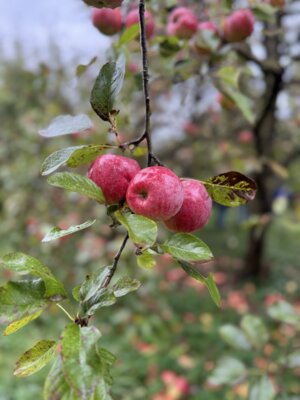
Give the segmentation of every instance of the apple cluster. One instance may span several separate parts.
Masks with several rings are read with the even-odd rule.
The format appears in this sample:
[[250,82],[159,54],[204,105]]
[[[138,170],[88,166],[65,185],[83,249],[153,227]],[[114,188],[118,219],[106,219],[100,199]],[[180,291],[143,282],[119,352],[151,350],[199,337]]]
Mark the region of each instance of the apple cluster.
[[111,154],[105,154],[97,158],[90,167],[88,172],[88,176],[96,185],[100,187],[103,193],[107,204],[122,204],[126,202],[131,211],[135,213],[157,221],[163,221],[166,227],[172,231],[177,232],[192,232],[204,227],[210,218],[212,206],[212,201],[206,190],[204,185],[199,181],[191,179],[181,179],[173,172],[169,169],[161,166],[152,166],[142,169],[135,160],[122,156]]
[[[166,34],[169,36],[174,36],[180,39],[191,40],[191,46],[199,53],[204,53],[208,50],[201,45],[197,39],[197,34],[208,33],[225,42],[239,42],[244,40],[252,34],[255,22],[255,18],[251,10],[247,9],[236,10],[224,19],[222,26],[218,27],[214,22],[208,20],[200,22],[194,11],[189,8],[179,6],[172,10],[168,16],[166,28]],[[103,9],[94,8],[92,11],[92,21],[94,26],[102,33],[106,35],[113,35],[121,31],[124,25],[127,28],[139,22],[139,13],[137,8],[130,10],[124,20],[120,8],[101,8]],[[153,15],[150,11],[146,11],[145,16],[147,38],[149,39],[153,36],[155,29],[155,19]]]

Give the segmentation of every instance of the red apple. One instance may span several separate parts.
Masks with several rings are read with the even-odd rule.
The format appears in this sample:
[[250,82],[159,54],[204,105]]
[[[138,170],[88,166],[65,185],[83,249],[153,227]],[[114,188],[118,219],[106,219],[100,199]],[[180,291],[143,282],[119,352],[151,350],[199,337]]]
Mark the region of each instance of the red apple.
[[106,35],[111,36],[119,32],[122,28],[122,18],[121,13],[119,7],[113,10],[108,8],[97,9],[99,8],[92,8],[92,22],[95,27],[102,33]]
[[247,9],[242,9],[234,12],[224,20],[224,35],[225,39],[229,42],[239,42],[244,40],[251,35],[254,29],[255,18],[251,10]]
[[130,182],[133,178],[140,170],[140,166],[135,160],[122,156],[110,154],[106,154],[98,157],[92,164],[88,172],[88,178],[95,182],[101,189],[108,204],[117,204],[125,200],[127,188]]
[[205,226],[210,218],[212,206],[212,201],[206,190],[204,185],[200,181],[189,179],[184,179],[182,183],[184,190],[184,201],[178,213],[170,219],[166,221],[164,221],[166,226],[171,230],[175,232],[193,232]]
[[249,130],[244,130],[240,132],[239,131],[238,137],[238,141],[241,143],[247,144],[252,142],[253,140],[253,132]]
[[[153,35],[155,27],[155,21],[153,16],[151,12],[147,10],[145,12],[146,36],[149,40]],[[125,24],[128,29],[131,26],[139,23],[139,11],[138,9],[134,9],[128,13],[126,19]]]
[[170,218],[178,212],[183,202],[183,187],[181,182],[177,175],[167,168],[159,166],[153,166],[141,170],[133,179],[130,183],[127,191],[126,198],[128,205],[133,212],[156,220],[165,220]]
[[196,15],[189,9],[185,7],[179,7],[174,9],[169,16],[168,20],[167,29],[167,34],[171,36],[175,36],[180,39],[189,39],[197,32],[198,26],[198,20]]

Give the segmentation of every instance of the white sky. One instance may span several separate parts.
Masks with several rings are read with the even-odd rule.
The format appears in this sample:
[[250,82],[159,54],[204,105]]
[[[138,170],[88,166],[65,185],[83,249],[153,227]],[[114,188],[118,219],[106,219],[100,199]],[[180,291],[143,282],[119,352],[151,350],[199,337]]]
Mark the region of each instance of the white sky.
[[12,56],[15,41],[20,41],[28,56],[29,65],[34,65],[37,61],[49,61],[48,44],[50,40],[55,41],[59,46],[62,51],[62,57],[67,62],[75,58],[77,64],[84,63],[96,55],[101,57],[109,43],[109,39],[97,32],[90,22],[90,10],[82,1],[78,0],[0,0],[0,44],[6,56]]

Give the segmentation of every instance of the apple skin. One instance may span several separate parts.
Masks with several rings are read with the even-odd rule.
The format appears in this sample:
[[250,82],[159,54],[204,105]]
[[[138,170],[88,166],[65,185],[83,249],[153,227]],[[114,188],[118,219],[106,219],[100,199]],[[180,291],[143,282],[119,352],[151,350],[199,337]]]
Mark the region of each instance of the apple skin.
[[152,166],[141,170],[133,179],[130,183],[127,191],[126,198],[128,206],[133,212],[155,220],[165,220],[170,218],[178,212],[183,202],[184,193],[182,183],[175,173],[165,167],[157,166]]
[[224,24],[224,37],[226,41],[231,42],[240,42],[244,40],[249,37],[252,33],[254,29],[255,22],[255,18],[251,10],[247,9],[242,9],[234,12],[225,19]]
[[88,178],[92,180],[96,185],[100,187],[104,195],[107,204],[118,204],[124,201],[126,197],[126,192],[130,182],[133,178],[140,170],[140,166],[134,159],[112,154],[104,154],[106,155],[99,156],[91,165],[88,172]]
[[99,9],[94,7],[92,10],[92,22],[95,27],[102,33],[107,36],[111,36],[121,31],[122,27],[122,18],[121,13],[119,8],[114,9],[106,8]]
[[189,9],[185,7],[178,7],[171,12],[168,19],[167,30],[167,34],[170,36],[175,36],[180,39],[189,39],[197,32],[198,28],[198,20],[196,15]]
[[[153,16],[151,12],[147,10],[145,12],[145,21],[146,27],[145,25],[147,39],[149,39],[153,36],[155,28],[155,21]],[[131,26],[139,23],[139,10],[137,9],[133,9],[128,13],[126,17],[125,25],[128,29]]]
[[177,214],[170,219],[164,222],[168,229],[174,232],[183,232],[190,233],[202,228],[206,225],[211,215],[212,201],[206,190],[205,186],[199,181],[191,179],[184,179],[182,183],[184,190],[184,200],[182,206]]

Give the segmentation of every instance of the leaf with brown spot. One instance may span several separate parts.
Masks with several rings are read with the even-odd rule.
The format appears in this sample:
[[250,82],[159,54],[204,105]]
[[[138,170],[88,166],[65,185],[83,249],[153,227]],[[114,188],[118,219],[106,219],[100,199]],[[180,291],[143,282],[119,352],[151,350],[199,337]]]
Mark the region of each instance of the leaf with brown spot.
[[256,182],[244,175],[238,172],[231,171],[213,177],[207,180],[202,182],[205,186],[209,194],[214,201],[222,205],[232,207],[243,205],[254,199],[256,194],[257,188]]

